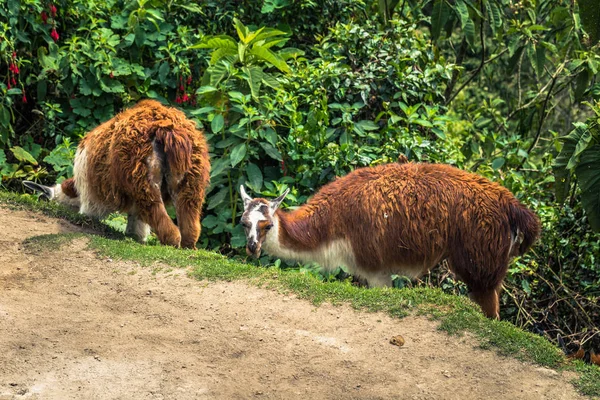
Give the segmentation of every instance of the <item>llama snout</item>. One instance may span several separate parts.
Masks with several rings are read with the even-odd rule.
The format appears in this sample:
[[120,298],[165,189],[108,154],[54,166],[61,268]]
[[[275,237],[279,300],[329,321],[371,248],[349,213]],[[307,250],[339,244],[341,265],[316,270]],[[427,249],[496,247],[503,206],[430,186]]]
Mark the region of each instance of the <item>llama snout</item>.
[[248,239],[247,245],[246,247],[246,251],[249,256],[253,256],[257,258],[260,256],[261,248],[261,244],[257,241],[252,239]]

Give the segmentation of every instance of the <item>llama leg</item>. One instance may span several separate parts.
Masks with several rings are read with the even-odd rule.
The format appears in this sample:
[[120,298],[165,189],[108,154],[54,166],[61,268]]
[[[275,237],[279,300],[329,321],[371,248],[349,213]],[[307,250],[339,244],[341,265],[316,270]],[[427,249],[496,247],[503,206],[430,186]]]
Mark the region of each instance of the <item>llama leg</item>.
[[196,249],[196,243],[200,235],[201,229],[200,218],[205,195],[205,189],[207,177],[197,169],[193,169],[184,175],[171,174],[168,178],[168,184],[169,194],[175,206],[177,218],[177,224],[181,233],[181,247],[186,248]]
[[179,230],[169,216],[159,194],[156,201],[145,204],[138,204],[137,206],[139,210],[139,218],[141,222],[149,225],[155,232],[161,244],[166,245],[170,245],[176,247],[180,247],[181,237]]
[[150,226],[144,222],[138,217],[137,213],[130,212],[128,214],[127,225],[125,233],[130,236],[134,237],[138,241],[145,244],[150,233]]
[[186,248],[196,249],[195,245],[200,235],[201,229],[200,221],[201,207],[201,200],[197,199],[185,199],[183,196],[179,196],[175,204],[178,225],[181,233],[181,247]]
[[499,314],[499,302],[498,289],[490,289],[492,290],[474,291],[470,292],[469,295],[470,299],[475,302],[481,307],[482,311],[488,318],[495,319],[500,319]]
[[[472,255],[476,252],[463,252],[456,250],[449,260],[451,269],[458,277],[466,283],[469,290],[469,298],[480,306],[482,311],[488,318],[499,319],[499,292],[508,267],[508,262],[507,258],[494,254],[479,257]],[[479,261],[484,258],[488,261]]]

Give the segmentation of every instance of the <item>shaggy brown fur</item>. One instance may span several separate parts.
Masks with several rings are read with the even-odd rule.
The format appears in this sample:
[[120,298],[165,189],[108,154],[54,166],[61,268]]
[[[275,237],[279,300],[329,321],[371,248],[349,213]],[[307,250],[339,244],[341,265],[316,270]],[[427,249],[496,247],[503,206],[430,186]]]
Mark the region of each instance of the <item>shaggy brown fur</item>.
[[[162,244],[194,248],[200,233],[200,214],[209,180],[210,164],[207,144],[202,132],[196,129],[194,122],[186,118],[183,112],[151,100],[144,100],[97,127],[86,135],[79,145],[75,162],[74,177],[61,184],[62,193],[71,198],[78,197],[82,213],[100,216],[113,211],[127,212],[130,220],[128,225],[141,240],[146,240],[142,232],[146,230],[143,224],[148,224],[156,233]],[[172,221],[166,212],[165,205],[170,202],[175,206],[179,228]]]
[[[447,258],[456,275],[468,285],[473,300],[478,303],[487,316],[497,318],[499,310],[498,292],[505,276],[510,258],[525,253],[532,245],[540,233],[540,226],[537,216],[520,203],[507,189],[482,177],[446,165],[410,163],[392,164],[359,169],[325,186],[305,205],[289,213],[277,210],[269,217],[278,225],[277,251],[292,254],[311,254],[328,245],[340,240],[350,244],[356,273],[367,276],[399,274],[420,276],[441,261]],[[250,202],[246,209],[252,209],[259,201],[269,204],[265,199],[257,199]]]

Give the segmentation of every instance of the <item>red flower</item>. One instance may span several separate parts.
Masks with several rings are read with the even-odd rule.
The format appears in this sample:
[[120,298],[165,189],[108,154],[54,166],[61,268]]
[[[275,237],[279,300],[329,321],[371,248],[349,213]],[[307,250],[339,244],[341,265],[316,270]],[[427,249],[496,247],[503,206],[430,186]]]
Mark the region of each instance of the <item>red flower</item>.
[[192,76],[190,75],[187,79],[187,85],[190,85],[192,82]]
[[185,89],[182,83],[181,85],[180,83],[179,90],[184,91]]
[[56,7],[54,4],[50,4],[49,8],[51,15],[53,18],[56,17],[57,12],[57,8]]
[[17,55],[16,51],[13,51],[12,56],[13,59],[17,57]]
[[27,103],[27,98],[24,92],[23,95],[22,99],[23,103]]
[[54,41],[55,42],[57,42],[59,38],[59,34],[57,32],[55,28],[53,28],[50,35],[51,37]]
[[182,99],[183,102],[188,102],[190,99],[187,93],[184,93]]
[[177,104],[181,104],[182,102],[182,100],[180,96],[178,95],[177,94],[175,101]]
[[15,74],[19,74],[19,69],[17,65],[13,63],[12,62],[9,66],[9,70]]
[[12,78],[12,83],[15,87],[17,82],[14,76]]
[[10,80],[8,80],[7,83],[7,88],[10,89],[12,88]]
[[114,75],[112,71],[111,71],[109,76],[110,76],[111,79],[114,78]]
[[46,24],[48,19],[48,14],[44,11],[42,11],[41,14],[41,18],[44,24]]

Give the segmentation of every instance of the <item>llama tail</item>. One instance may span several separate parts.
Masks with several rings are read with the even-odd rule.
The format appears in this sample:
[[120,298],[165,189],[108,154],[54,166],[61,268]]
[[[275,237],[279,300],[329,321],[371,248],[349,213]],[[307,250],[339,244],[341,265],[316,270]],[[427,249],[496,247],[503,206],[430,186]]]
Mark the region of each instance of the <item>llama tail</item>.
[[520,243],[515,255],[523,255],[534,243],[539,236],[541,231],[541,227],[539,219],[536,214],[520,203],[516,199],[508,204],[508,212],[509,222],[516,239]]
[[170,172],[175,175],[182,175],[192,167],[192,158],[193,144],[191,139],[187,134],[180,132],[172,126],[158,128],[155,133],[155,143],[160,146],[166,157],[166,161]]

